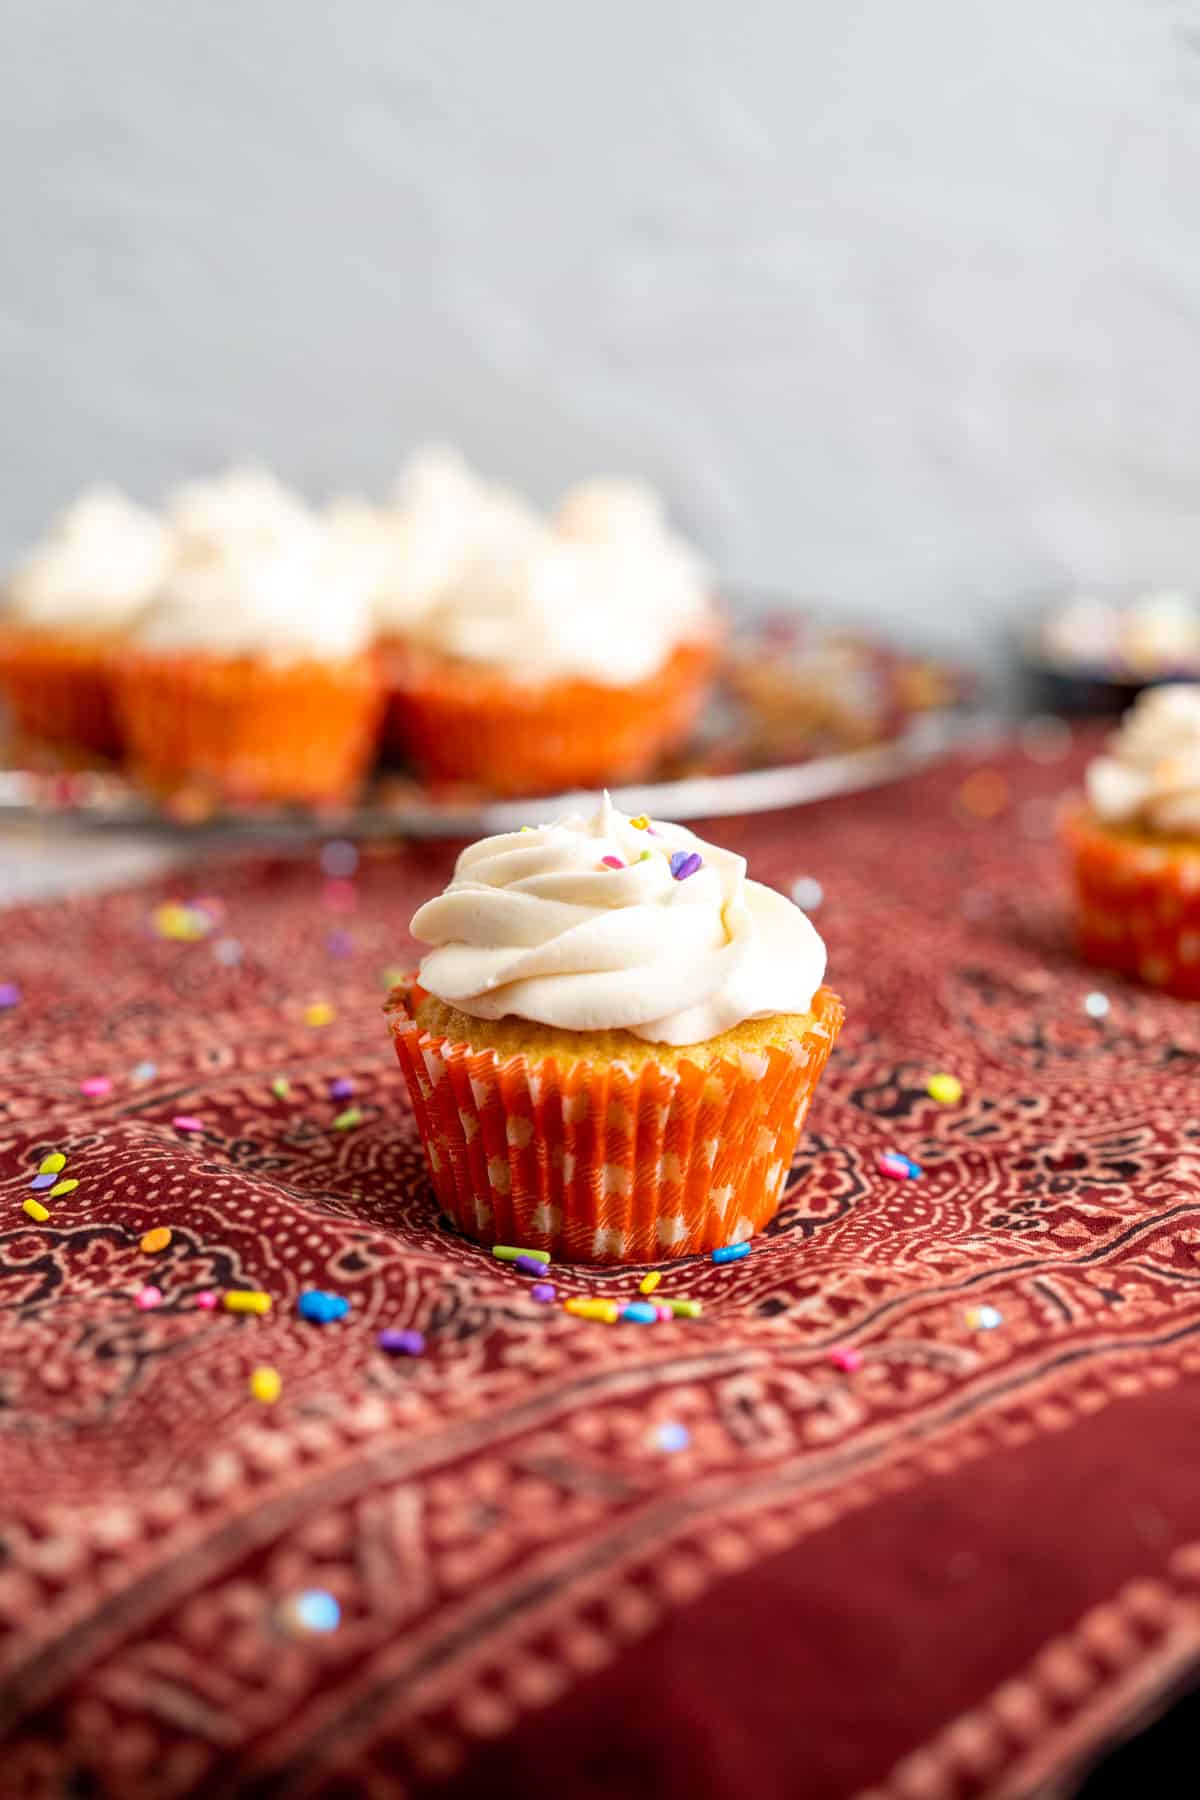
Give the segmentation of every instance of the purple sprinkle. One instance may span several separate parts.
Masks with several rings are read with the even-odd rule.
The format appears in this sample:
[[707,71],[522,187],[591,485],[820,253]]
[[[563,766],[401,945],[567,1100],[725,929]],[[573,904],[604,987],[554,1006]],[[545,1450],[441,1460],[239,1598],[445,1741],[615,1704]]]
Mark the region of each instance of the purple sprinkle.
[[557,1292],[555,1284],[544,1282],[533,1283],[529,1291],[530,1297],[540,1303],[547,1304],[555,1302]]
[[0,1010],[12,1008],[18,1005],[22,998],[22,992],[18,984],[13,982],[0,983]]
[[703,865],[703,858],[696,852],[689,853],[682,851],[675,851],[670,858],[670,867],[673,877],[679,881],[686,880],[700,870]]
[[53,1187],[59,1179],[59,1173],[49,1173],[43,1174],[39,1173],[33,1177],[30,1183],[31,1190],[40,1191]]
[[346,1077],[338,1077],[331,1082],[329,1090],[331,1098],[339,1100],[349,1098],[354,1094],[355,1090],[353,1081]]
[[376,1340],[378,1348],[391,1355],[419,1356],[425,1351],[425,1337],[421,1332],[409,1329],[385,1329],[379,1333]]
[[514,1268],[522,1273],[541,1276],[545,1273],[545,1264],[541,1259],[518,1255],[513,1262]]
[[329,932],[326,937],[326,948],[330,955],[341,958],[351,954],[353,947],[353,941],[349,933],[344,930],[336,929]]

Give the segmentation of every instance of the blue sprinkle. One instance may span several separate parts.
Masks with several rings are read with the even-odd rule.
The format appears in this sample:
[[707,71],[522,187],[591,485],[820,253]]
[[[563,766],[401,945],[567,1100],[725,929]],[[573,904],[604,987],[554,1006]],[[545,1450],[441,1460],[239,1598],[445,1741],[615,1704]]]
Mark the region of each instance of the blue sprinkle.
[[131,1073],[134,1080],[141,1081],[147,1081],[153,1079],[157,1073],[157,1065],[151,1061],[143,1061],[136,1065]]
[[294,1614],[297,1622],[307,1630],[317,1633],[334,1631],[340,1625],[341,1613],[339,1604],[333,1595],[326,1590],[313,1589],[299,1593],[294,1603]]
[[31,1190],[40,1191],[45,1190],[55,1185],[60,1178],[60,1173],[49,1173],[43,1174],[39,1173],[34,1176],[30,1183]]
[[696,852],[675,851],[670,858],[671,876],[680,881],[687,879],[699,871],[703,864],[703,858]]
[[333,840],[323,846],[320,853],[320,865],[323,873],[328,877],[338,879],[345,879],[353,876],[358,868],[359,854],[355,844],[345,840]]
[[743,1259],[749,1255],[751,1247],[747,1241],[715,1248],[711,1254],[713,1262],[719,1264],[728,1263]]
[[623,1308],[620,1315],[622,1320],[641,1324],[651,1324],[657,1322],[658,1314],[656,1306],[643,1301],[630,1302]]
[[345,1297],[320,1290],[305,1290],[299,1297],[297,1306],[300,1316],[314,1323],[325,1324],[342,1318],[349,1311],[350,1303]]
[[687,1427],[680,1422],[672,1421],[664,1424],[658,1428],[655,1437],[658,1448],[667,1453],[674,1453],[687,1448],[690,1443],[690,1433]]

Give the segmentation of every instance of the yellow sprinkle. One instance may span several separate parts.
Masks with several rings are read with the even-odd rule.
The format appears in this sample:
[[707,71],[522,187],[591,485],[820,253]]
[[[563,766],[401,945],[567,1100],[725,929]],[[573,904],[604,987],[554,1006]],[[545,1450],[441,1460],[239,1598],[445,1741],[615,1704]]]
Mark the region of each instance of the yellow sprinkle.
[[166,1249],[172,1241],[172,1233],[169,1227],[160,1226],[151,1229],[144,1234],[140,1241],[140,1248],[143,1253],[154,1254]]
[[648,1295],[654,1292],[662,1280],[661,1271],[653,1270],[644,1277],[639,1285],[639,1292],[644,1295]]
[[66,1156],[60,1152],[54,1152],[47,1155],[39,1165],[38,1174],[46,1174],[57,1173],[66,1165]]
[[262,1366],[253,1370],[250,1379],[250,1390],[256,1400],[268,1404],[273,1404],[280,1396],[282,1388],[280,1373],[272,1367]]
[[23,1203],[23,1209],[27,1215],[38,1222],[45,1222],[50,1216],[48,1209],[35,1198],[29,1197]]
[[939,1073],[930,1077],[926,1091],[933,1100],[941,1104],[952,1105],[956,1104],[961,1100],[963,1091],[961,1080],[949,1073]]
[[48,1191],[47,1199],[55,1199],[73,1191],[78,1188],[80,1182],[72,1177],[58,1182]]
[[223,1295],[223,1303],[226,1310],[234,1313],[265,1314],[271,1310],[272,1301],[270,1295],[264,1292],[251,1290],[230,1290]]
[[328,1001],[320,1001],[311,1004],[305,1009],[304,1020],[307,1025],[317,1027],[329,1024],[335,1018],[335,1008]]
[[564,1302],[565,1310],[575,1316],[614,1324],[618,1320],[620,1309],[616,1302],[600,1298],[580,1297],[570,1298]]
[[635,817],[631,817],[629,821],[630,825],[635,829],[644,830],[648,829],[650,823],[649,816],[642,814]]

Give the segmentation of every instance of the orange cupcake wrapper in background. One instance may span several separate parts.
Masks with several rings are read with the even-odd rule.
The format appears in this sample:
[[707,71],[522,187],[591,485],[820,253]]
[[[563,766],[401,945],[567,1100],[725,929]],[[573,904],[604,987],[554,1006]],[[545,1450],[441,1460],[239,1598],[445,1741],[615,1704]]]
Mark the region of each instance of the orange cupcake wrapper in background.
[[0,688],[19,737],[31,742],[69,746],[109,758],[120,750],[120,735],[115,712],[113,654],[107,645],[55,633],[39,633],[0,629]]
[[1200,844],[1195,851],[1132,841],[1107,830],[1084,811],[1068,816],[1063,829],[1073,857],[1079,942],[1082,954],[1090,962],[1183,998],[1200,999]]
[[118,666],[117,703],[132,768],[145,785],[168,795],[193,786],[220,799],[253,803],[291,802],[330,803],[351,798],[373,759],[382,697],[375,659],[366,656],[339,664],[303,663],[280,666],[254,660],[134,653],[122,658]]
[[578,679],[526,685],[505,676],[393,644],[382,646],[389,695],[385,734],[390,748],[410,758],[429,779],[472,783],[504,795],[536,794],[638,778],[687,737],[703,704],[717,662],[717,639],[681,646],[655,675],[629,687],[609,687]]
[[642,1263],[695,1254],[750,1237],[764,1227],[777,1210],[809,1105],[844,1018],[843,1002],[826,987],[813,1000],[814,1023],[790,1051],[773,1046],[704,1067],[694,1064],[628,1066],[499,1056],[425,1031],[416,1023],[412,1007],[421,990],[414,981],[394,988],[386,1009],[439,1201],[462,1232],[476,1240],[548,1250],[558,1261]]

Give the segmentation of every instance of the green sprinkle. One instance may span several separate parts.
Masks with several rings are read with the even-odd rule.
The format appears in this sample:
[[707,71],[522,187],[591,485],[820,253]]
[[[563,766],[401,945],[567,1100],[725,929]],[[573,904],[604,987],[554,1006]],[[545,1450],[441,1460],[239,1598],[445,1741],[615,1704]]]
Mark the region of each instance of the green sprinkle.
[[671,1299],[667,1303],[675,1317],[688,1318],[696,1318],[701,1316],[702,1306],[700,1301],[688,1299]]
[[271,1090],[274,1096],[280,1099],[287,1099],[290,1094],[290,1083],[287,1077],[278,1076],[271,1083]]
[[518,1247],[496,1245],[492,1247],[492,1255],[499,1260],[511,1262],[520,1257],[527,1257],[548,1264],[551,1260],[550,1253],[540,1249],[526,1249]]
[[344,1110],[335,1117],[332,1123],[335,1130],[344,1131],[357,1127],[362,1121],[364,1116],[360,1108],[352,1106]]
[[47,1199],[54,1199],[73,1191],[79,1186],[79,1181],[73,1178],[69,1178],[58,1182],[48,1191]]

